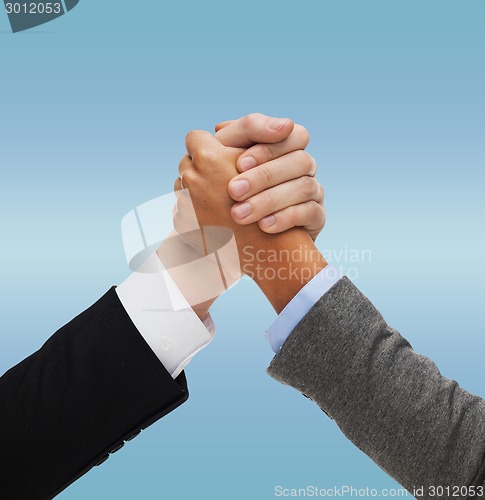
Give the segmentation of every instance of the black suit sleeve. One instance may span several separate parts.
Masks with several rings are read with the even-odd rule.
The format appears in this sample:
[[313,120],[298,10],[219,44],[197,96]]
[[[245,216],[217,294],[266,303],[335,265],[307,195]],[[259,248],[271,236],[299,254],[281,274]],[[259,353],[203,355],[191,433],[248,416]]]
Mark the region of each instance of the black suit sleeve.
[[0,469],[0,498],[11,500],[46,499],[53,497],[94,466],[100,463],[136,434],[186,401],[189,394],[184,373],[174,380],[138,332],[113,288],[96,303],[57,332],[38,351],[4,374],[0,379],[0,445],[4,463]]

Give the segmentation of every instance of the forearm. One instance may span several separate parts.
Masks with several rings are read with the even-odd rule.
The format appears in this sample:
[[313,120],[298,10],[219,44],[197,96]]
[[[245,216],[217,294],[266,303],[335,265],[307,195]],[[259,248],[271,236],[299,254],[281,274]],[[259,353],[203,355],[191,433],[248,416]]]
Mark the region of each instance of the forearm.
[[331,416],[348,438],[412,493],[415,487],[425,486],[425,499],[428,486],[460,486],[481,485],[484,479],[483,459],[485,450],[485,401],[463,390],[456,382],[445,378],[431,360],[415,352],[407,341],[396,331],[388,326],[377,310],[345,277],[321,299],[295,329],[269,367],[268,373],[281,382],[292,386],[312,399]]
[[203,229],[181,235],[174,231],[169,236],[158,248],[157,253],[159,259],[180,292],[201,321],[205,320],[212,305],[231,283],[223,283],[229,270],[224,268],[213,258],[207,255],[207,248],[216,246],[212,240],[205,244]]
[[184,373],[174,380],[139,334],[113,288],[95,304],[57,332],[35,353],[11,369],[0,378],[0,441],[7,460],[2,467],[0,486],[0,498],[51,498],[118,448],[142,429],[183,403],[189,397]]

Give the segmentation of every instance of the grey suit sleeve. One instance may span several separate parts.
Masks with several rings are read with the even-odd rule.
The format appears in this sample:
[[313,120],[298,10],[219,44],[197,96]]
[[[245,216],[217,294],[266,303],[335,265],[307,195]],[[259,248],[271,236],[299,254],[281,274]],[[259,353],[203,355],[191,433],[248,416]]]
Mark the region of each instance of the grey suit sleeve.
[[431,360],[415,352],[409,343],[395,330],[388,326],[381,315],[369,301],[347,278],[343,278],[316,304],[293,331],[269,366],[268,372],[273,378],[298,390],[316,402],[337,424],[346,436],[384,470],[412,493],[414,487],[424,486],[425,499],[427,486],[481,486],[485,484],[485,401],[463,390],[455,381],[445,378]]

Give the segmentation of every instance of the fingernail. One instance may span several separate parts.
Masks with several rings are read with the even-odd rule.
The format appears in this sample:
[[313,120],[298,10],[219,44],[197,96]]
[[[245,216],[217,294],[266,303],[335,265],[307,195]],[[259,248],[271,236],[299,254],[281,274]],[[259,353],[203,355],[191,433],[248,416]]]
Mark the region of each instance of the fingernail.
[[240,197],[244,195],[249,191],[250,187],[249,183],[247,180],[241,179],[243,180],[235,180],[230,183],[230,187],[231,193],[237,197]]
[[246,217],[252,212],[252,208],[250,204],[246,202],[238,205],[234,205],[233,212],[238,218],[242,219]]
[[252,156],[246,156],[240,160],[239,164],[242,171],[245,171],[255,167],[257,163],[256,159]]
[[261,220],[261,224],[265,227],[270,227],[274,225],[276,221],[276,219],[274,215],[269,215]]
[[270,129],[277,131],[281,130],[281,129],[288,121],[288,119],[282,118],[273,118],[273,119],[269,121],[268,126]]

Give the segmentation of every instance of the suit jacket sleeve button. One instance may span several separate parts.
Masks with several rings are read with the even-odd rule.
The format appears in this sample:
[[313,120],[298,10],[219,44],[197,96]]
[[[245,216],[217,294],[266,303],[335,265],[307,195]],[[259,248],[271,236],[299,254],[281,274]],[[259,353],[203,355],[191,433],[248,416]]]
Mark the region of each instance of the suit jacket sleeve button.
[[115,453],[120,450],[124,446],[124,442],[121,443],[114,448],[112,449],[110,453]]
[[109,454],[108,454],[104,456],[94,465],[99,466],[103,463],[109,458]]
[[141,433],[141,430],[139,430],[133,434],[128,438],[127,437],[126,441],[130,441],[136,437]]

